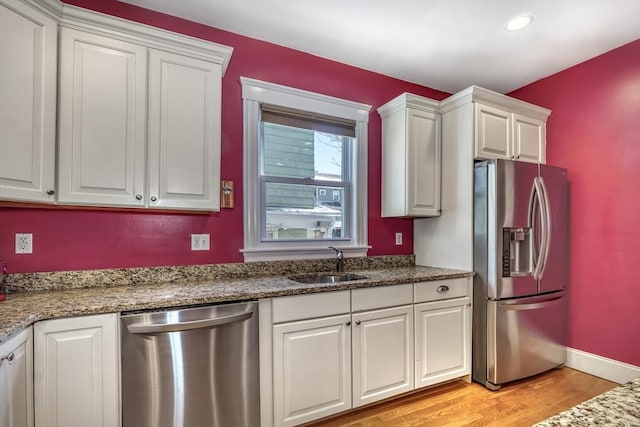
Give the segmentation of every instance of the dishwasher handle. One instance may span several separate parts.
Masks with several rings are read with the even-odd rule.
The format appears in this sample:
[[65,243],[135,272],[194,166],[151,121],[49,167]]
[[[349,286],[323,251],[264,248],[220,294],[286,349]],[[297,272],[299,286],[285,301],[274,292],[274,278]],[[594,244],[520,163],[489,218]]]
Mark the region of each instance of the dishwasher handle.
[[185,331],[189,330],[210,328],[224,325],[235,322],[243,321],[248,319],[253,315],[253,311],[214,318],[210,318],[201,320],[161,324],[146,324],[142,323],[132,324],[127,326],[128,331],[133,334],[149,334],[173,332]]

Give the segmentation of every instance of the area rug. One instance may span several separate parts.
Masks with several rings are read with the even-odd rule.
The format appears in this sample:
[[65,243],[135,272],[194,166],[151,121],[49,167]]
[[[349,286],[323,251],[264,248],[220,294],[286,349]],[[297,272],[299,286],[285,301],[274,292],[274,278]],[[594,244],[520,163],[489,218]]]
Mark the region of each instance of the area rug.
[[604,426],[631,426],[636,427],[640,426],[640,377],[628,383],[624,384],[562,412],[535,425],[534,427],[548,427],[571,426],[581,427]]

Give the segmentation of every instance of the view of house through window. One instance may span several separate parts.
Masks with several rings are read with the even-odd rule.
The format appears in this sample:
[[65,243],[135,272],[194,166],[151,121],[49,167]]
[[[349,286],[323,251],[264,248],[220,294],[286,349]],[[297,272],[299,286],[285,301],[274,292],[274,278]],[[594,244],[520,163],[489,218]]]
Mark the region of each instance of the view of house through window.
[[327,118],[307,117],[303,113],[295,112],[270,111],[263,108],[261,126],[261,151],[260,195],[262,207],[262,241],[288,240],[349,239],[349,204],[350,182],[349,169],[351,148],[355,141],[355,123],[333,122]]

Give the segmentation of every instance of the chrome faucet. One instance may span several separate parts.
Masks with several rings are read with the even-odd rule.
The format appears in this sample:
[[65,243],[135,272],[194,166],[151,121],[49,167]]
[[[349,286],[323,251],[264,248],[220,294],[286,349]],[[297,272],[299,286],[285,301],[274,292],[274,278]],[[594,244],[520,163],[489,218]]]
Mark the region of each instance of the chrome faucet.
[[336,272],[343,272],[344,270],[344,256],[343,251],[338,249],[334,247],[328,247],[336,252]]

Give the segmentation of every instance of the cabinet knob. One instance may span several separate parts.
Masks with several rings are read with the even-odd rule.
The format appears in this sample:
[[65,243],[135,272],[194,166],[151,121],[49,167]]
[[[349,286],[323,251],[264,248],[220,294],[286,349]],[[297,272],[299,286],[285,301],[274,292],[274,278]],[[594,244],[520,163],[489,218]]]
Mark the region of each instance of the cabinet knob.
[[440,293],[446,292],[449,291],[449,287],[445,285],[444,285],[437,287],[437,292]]
[[158,200],[156,196],[153,196],[149,199],[153,202],[156,202]]
[[46,192],[47,195],[51,196],[55,195],[55,190],[51,189],[48,189]]
[[14,354],[13,352],[7,355],[4,355],[0,356],[0,363],[4,361],[5,360],[12,362],[14,359]]
[[359,321],[358,319],[355,323],[357,324],[355,325],[360,325],[361,323],[360,319]]
[[350,326],[351,325],[351,321],[347,321],[346,324],[346,326]]
[[143,195],[137,194],[135,197],[136,200],[142,200],[143,197],[141,196]]

